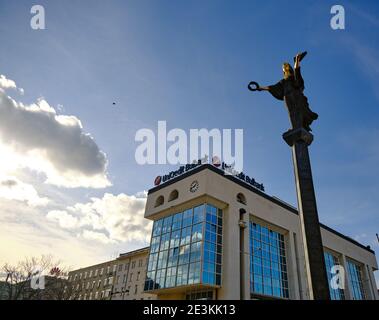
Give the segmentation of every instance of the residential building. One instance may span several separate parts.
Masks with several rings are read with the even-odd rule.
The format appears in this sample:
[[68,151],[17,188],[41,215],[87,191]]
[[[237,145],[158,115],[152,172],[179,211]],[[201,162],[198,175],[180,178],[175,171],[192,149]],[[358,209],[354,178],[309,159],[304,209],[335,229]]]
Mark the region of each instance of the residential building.
[[112,294],[112,300],[148,300],[155,299],[156,295],[144,293],[144,287],[146,272],[147,262],[149,251],[149,247],[147,247],[122,254],[116,259],[117,265],[116,277]]
[[69,272],[68,278],[69,288],[71,295],[71,299],[76,300],[110,300],[112,296],[112,291],[115,279],[117,267],[117,263],[116,260],[111,260],[103,263],[90,266]]

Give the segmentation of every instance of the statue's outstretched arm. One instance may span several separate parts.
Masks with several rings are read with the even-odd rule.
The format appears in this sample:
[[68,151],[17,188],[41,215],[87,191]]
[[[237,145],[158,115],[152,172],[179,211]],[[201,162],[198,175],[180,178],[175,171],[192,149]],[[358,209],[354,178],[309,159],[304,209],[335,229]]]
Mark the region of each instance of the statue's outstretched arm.
[[300,67],[300,63],[303,58],[307,55],[307,51],[303,51],[305,52],[299,53],[294,57],[294,68],[296,69]]
[[268,91],[276,98],[280,100],[283,100],[284,96],[284,92],[283,87],[281,82],[278,82],[278,83],[274,85],[266,86],[261,87],[257,82],[253,81],[251,81],[248,86],[248,89],[252,91]]
[[298,53],[295,58],[294,69],[298,69],[300,66],[300,57]]

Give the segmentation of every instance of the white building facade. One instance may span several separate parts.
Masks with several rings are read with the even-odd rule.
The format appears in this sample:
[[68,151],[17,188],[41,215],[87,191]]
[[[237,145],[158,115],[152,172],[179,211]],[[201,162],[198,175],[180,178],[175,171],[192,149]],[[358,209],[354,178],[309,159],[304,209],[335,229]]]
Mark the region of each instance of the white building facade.
[[[300,220],[296,209],[277,198],[268,195],[261,190],[260,185],[249,179],[243,180],[231,175],[225,175],[223,171],[210,164],[204,164],[190,168],[186,168],[168,177],[155,179],[157,186],[149,191],[146,206],[145,217],[154,221],[144,287],[145,293],[156,294],[158,299],[310,299],[310,289],[305,267],[305,255],[301,234]],[[374,252],[369,248],[321,224],[321,230],[325,260],[329,280],[334,280],[338,287],[330,286],[331,299],[379,299],[374,274],[378,267]]]

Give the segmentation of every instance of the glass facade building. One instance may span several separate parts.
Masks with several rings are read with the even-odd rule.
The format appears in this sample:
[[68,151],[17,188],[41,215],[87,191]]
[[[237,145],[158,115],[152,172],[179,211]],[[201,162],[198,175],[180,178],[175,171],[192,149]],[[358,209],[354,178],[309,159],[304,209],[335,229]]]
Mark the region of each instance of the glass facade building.
[[350,283],[352,299],[355,300],[362,300],[366,299],[364,289],[363,287],[362,276],[361,266],[350,260],[347,260],[347,266],[348,278]]
[[156,289],[169,288],[180,286],[199,284],[204,284],[214,286],[221,286],[222,244],[222,227],[223,223],[222,210],[215,207],[209,204],[203,204],[168,216],[161,219],[154,221],[145,285],[144,290],[147,291]]
[[250,292],[254,294],[271,296],[281,298],[289,298],[288,282],[286,256],[284,240],[284,236],[282,234],[269,229],[254,222],[250,221],[249,227],[250,241]]
[[328,280],[329,285],[330,297],[333,300],[343,300],[345,299],[344,290],[341,288],[332,288],[331,285],[331,281],[334,275],[335,277],[336,275],[334,271],[332,274],[332,268],[337,265],[340,265],[338,257],[334,255],[329,252],[324,252],[324,255],[326,268]]

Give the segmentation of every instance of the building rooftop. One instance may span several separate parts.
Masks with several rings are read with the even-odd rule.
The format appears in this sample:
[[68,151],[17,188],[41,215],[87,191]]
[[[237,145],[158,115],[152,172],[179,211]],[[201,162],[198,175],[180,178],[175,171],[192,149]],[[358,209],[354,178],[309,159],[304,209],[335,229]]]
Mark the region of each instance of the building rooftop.
[[145,247],[131,251],[120,254],[118,258],[117,259],[123,258],[133,255],[141,253],[148,251],[150,247],[148,246],[146,247]]

